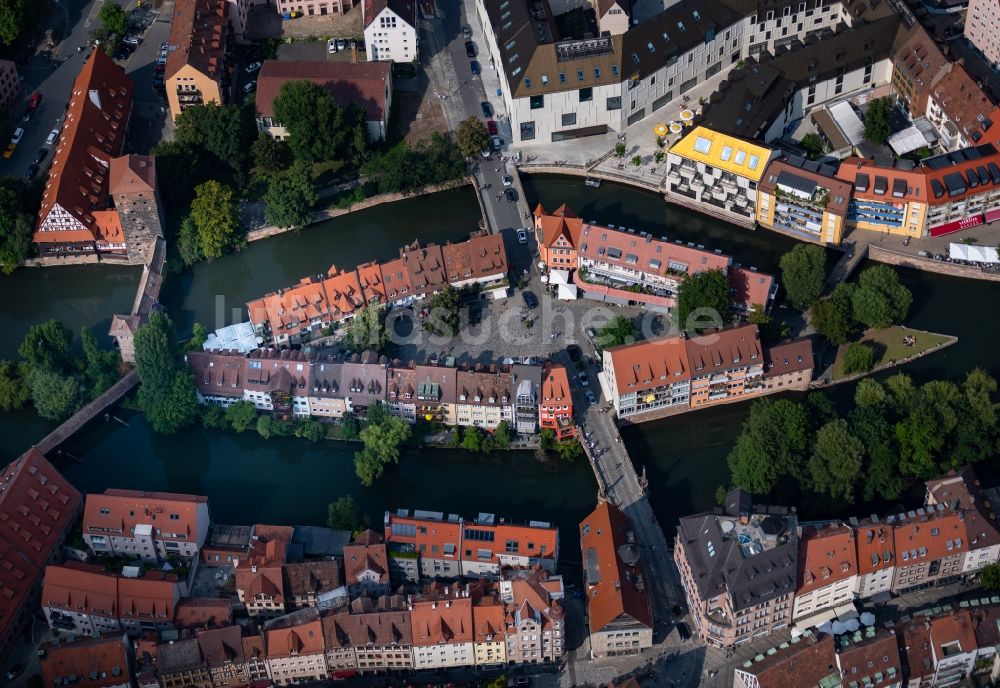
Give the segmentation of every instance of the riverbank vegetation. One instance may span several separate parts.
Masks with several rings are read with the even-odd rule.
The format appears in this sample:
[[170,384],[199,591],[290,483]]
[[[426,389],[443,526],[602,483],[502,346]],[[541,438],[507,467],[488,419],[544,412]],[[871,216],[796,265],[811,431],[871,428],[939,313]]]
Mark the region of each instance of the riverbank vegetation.
[[732,309],[732,297],[727,277],[721,270],[715,269],[700,272],[687,276],[681,282],[677,292],[677,326],[684,331],[694,331],[710,327],[718,328],[727,323]]
[[899,280],[897,273],[889,266],[877,265],[865,269],[859,276],[857,283],[839,283],[830,296],[818,300],[812,305],[810,321],[817,331],[833,344],[840,345],[855,339],[863,328],[886,328],[905,321],[913,299],[912,294]]
[[544,452],[555,455],[565,461],[572,462],[583,455],[583,448],[578,439],[574,438],[558,441],[557,442],[555,432],[550,428],[543,428],[540,432],[540,447]]
[[842,379],[856,373],[867,372],[920,356],[929,351],[952,342],[954,337],[897,326],[892,326],[887,328],[875,328],[866,330],[859,336],[857,341],[842,345],[838,349],[831,375],[834,381]]
[[29,187],[21,180],[11,177],[1,177],[0,182],[0,271],[9,275],[31,255],[31,241],[36,212],[40,201],[37,187]]
[[173,323],[166,313],[158,311],[151,314],[147,323],[138,329],[134,337],[135,357],[140,382],[137,398],[137,405],[145,414],[152,428],[158,433],[171,434],[193,423],[199,412],[193,377],[184,359],[183,350],[179,344]]
[[355,472],[364,487],[371,487],[383,474],[386,466],[390,463],[398,463],[401,446],[411,437],[411,427],[406,421],[400,418],[390,415],[387,406],[382,403],[376,403],[368,408],[364,427],[358,435],[363,444],[363,449],[355,453]]
[[804,310],[812,306],[822,294],[826,277],[825,266],[825,250],[816,244],[799,244],[781,257],[780,262],[782,285],[789,301],[797,309]]
[[328,505],[327,526],[332,529],[357,533],[367,525],[366,520],[361,513],[352,495],[344,495]]
[[732,483],[761,498],[779,504],[814,503],[832,513],[844,503],[894,500],[910,487],[947,470],[994,456],[1000,449],[1000,427],[998,417],[997,381],[981,368],[969,372],[960,384],[946,380],[933,380],[919,385],[902,372],[880,382],[868,377],[857,384],[852,407],[841,417],[827,396],[817,392],[807,395],[805,403],[784,399],[754,401],[728,460]]
[[0,409],[7,412],[20,409],[30,401],[41,418],[57,421],[65,420],[87,403],[101,394],[118,380],[122,370],[118,352],[100,349],[96,336],[87,328],[81,329],[79,347],[75,344],[72,332],[62,323],[54,319],[30,328],[20,346],[18,361],[0,360]]

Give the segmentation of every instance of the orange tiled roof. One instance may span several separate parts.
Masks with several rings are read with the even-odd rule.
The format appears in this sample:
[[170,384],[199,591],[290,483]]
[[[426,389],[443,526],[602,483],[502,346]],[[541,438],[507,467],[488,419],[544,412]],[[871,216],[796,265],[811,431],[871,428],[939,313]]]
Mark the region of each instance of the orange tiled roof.
[[969,547],[967,533],[963,520],[958,513],[950,510],[936,511],[924,517],[920,516],[897,518],[893,532],[897,558],[897,565],[905,565],[934,560],[968,551]]
[[732,262],[729,256],[656,238],[650,234],[642,235],[597,225],[583,224],[575,244],[581,256],[624,268],[664,276],[672,273],[693,274],[712,269],[726,270]]
[[367,304],[359,282],[357,274],[354,270],[338,272],[332,265],[328,273],[328,277],[322,281],[322,288],[326,295],[330,313],[333,318],[339,320],[352,316]]
[[[353,543],[345,546],[343,551],[346,581],[348,585],[358,584],[358,576],[366,571],[372,571],[378,575],[378,582],[386,585],[390,582],[387,558],[387,549],[381,537],[369,530],[361,535],[368,534],[363,542],[360,537]],[[367,542],[374,537],[377,541]]]
[[616,347],[606,350],[612,364],[618,395],[644,391],[667,385],[677,381],[690,380],[691,374],[685,341],[679,337],[673,336]]
[[320,618],[313,619],[313,620],[281,628],[266,629],[264,632],[266,649],[268,658],[274,658],[321,653],[325,651],[323,627]]
[[494,406],[498,407],[508,405],[512,400],[513,377],[510,373],[460,370],[457,373],[457,396],[459,404]]
[[733,293],[733,301],[740,304],[744,304],[748,307],[755,305],[766,306],[769,302],[774,283],[774,277],[769,274],[738,267],[729,269],[728,276],[729,285]]
[[228,625],[232,623],[232,609],[228,599],[220,598],[184,598],[177,604],[175,612],[175,625],[179,628],[202,628]]
[[412,294],[413,288],[409,277],[409,273],[406,262],[403,258],[398,258],[384,263],[380,266],[386,293],[388,300],[392,301],[404,298],[408,295]]
[[858,570],[859,574],[866,574],[887,569],[895,565],[895,546],[892,526],[884,523],[866,521],[855,527]]
[[417,241],[410,245],[400,249],[400,255],[405,262],[412,288],[416,295],[427,294],[441,289],[447,282],[447,277],[445,272],[443,252],[440,246],[433,244],[422,246]]
[[852,196],[856,199],[902,203],[911,202],[928,203],[930,194],[927,184],[926,175],[922,168],[911,170],[893,167],[884,167],[877,165],[874,161],[855,157],[847,157],[839,166],[836,177],[852,184]]
[[126,578],[105,572],[102,567],[72,562],[46,567],[41,605],[110,618],[138,619],[147,618],[171,623],[175,617],[175,606],[180,596],[179,584],[175,576],[159,573],[148,573],[140,578]]
[[572,398],[566,369],[562,365],[550,364],[546,369],[542,385],[542,391],[541,406],[572,406]]
[[146,492],[130,490],[108,489],[102,494],[87,494],[84,511],[83,532],[104,535],[117,532],[130,537],[136,526],[142,524],[153,525],[156,539],[194,541],[203,524],[199,524],[198,505],[207,503],[207,497],[202,495],[190,495],[161,492]]
[[136,154],[129,154],[111,160],[109,174],[109,191],[112,195],[140,193],[152,194],[156,189],[155,157]]
[[469,240],[453,244],[446,244],[442,249],[448,281],[455,282],[506,274],[508,268],[502,235],[496,234],[480,234],[472,236]]
[[413,603],[411,613],[413,646],[425,646],[443,643],[464,643],[473,642],[474,637],[473,628],[472,601],[469,597],[436,601],[422,601]]
[[386,304],[386,289],[383,279],[381,267],[378,263],[373,262],[369,262],[358,266],[357,269],[358,280],[368,303],[373,303]]
[[843,524],[804,528],[799,538],[798,579],[796,594],[804,594],[829,585],[857,574],[857,556],[853,531]]
[[222,78],[224,72],[223,57],[228,19],[228,9],[226,0],[177,0],[172,17],[169,43],[172,49],[168,52],[165,74],[166,79],[171,78],[186,65],[218,81]]
[[131,671],[126,645],[123,637],[109,637],[100,639],[84,640],[58,644],[46,643],[43,647],[45,652],[40,661],[43,686],[58,686],[60,681],[72,676],[76,678],[72,684],[75,688],[100,688],[128,683]]
[[1000,136],[1000,111],[961,65],[953,63],[949,72],[939,80],[932,90],[931,95],[966,140],[972,145],[997,141]]
[[303,327],[308,325],[314,320],[322,320],[329,314],[330,308],[321,277],[305,277],[295,286],[270,293],[259,299],[249,302],[247,306],[251,322],[255,324],[265,322],[269,323],[273,336],[295,334]]
[[[107,207],[110,160],[121,152],[132,106],[133,81],[101,50],[94,50],[75,80],[63,128],[49,172],[39,211],[34,241],[38,243],[96,241],[100,231],[93,212]],[[105,232],[109,223],[104,221]]]
[[704,375],[736,366],[763,365],[763,358],[757,325],[746,325],[699,336],[685,340],[688,361],[692,375]]
[[953,613],[930,618],[930,637],[935,654],[939,661],[947,655],[943,649],[952,643],[957,642],[961,652],[966,653],[976,650],[978,646],[971,614],[968,609],[961,609]]
[[478,643],[485,642],[504,642],[504,607],[497,599],[487,597],[481,599],[474,604],[472,609],[474,632],[474,642]]

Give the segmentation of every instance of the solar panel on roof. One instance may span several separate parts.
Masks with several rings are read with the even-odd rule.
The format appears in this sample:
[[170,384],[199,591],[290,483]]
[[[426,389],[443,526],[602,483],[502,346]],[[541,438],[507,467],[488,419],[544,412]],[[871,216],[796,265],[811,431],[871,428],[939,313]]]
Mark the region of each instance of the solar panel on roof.
[[976,189],[979,185],[979,179],[975,169],[969,168],[966,172],[967,177],[970,189]]
[[600,582],[600,573],[598,555],[596,549],[591,547],[586,549],[585,554],[585,562],[587,574],[587,581],[588,585],[594,585]]
[[953,173],[949,173],[944,176],[944,182],[948,191],[948,195],[952,197],[964,193],[967,189],[965,180],[960,173],[954,172]]
[[945,193],[944,187],[940,183],[937,179],[931,179],[930,182],[935,198],[941,198]]
[[980,165],[976,168],[981,183],[984,185],[987,185],[991,183],[991,179],[987,170],[985,166]]
[[988,167],[992,180],[995,185],[1000,184],[1000,166],[999,168],[995,162],[988,163]]

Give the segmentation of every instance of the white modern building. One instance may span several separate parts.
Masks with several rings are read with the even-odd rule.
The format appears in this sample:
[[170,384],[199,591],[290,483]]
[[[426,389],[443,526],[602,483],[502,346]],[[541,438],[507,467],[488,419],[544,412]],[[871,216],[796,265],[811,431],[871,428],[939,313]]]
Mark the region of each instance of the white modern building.
[[377,61],[389,61],[399,63],[414,62],[418,57],[418,45],[416,25],[417,0],[366,0],[360,4],[363,9],[364,37],[368,60],[372,62]]

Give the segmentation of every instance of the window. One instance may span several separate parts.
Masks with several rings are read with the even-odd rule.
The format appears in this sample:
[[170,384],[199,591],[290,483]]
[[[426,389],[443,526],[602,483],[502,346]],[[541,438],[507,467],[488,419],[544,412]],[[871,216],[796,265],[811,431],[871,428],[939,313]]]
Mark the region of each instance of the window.
[[522,122],[520,126],[521,140],[524,141],[533,140],[535,137],[535,124],[532,120],[528,122]]
[[609,97],[606,104],[607,110],[617,110],[621,109],[621,97]]
[[594,69],[594,78],[597,79],[601,79],[601,72],[600,68],[596,67]]
[[619,68],[617,64],[613,64],[612,67],[612,72],[613,76],[618,77],[619,75]]
[[583,69],[578,69],[578,80],[583,82],[584,78],[584,73]]
[[541,82],[543,87],[547,86],[549,82],[549,79],[547,75],[543,74],[542,76],[541,74]]
[[566,77],[564,72],[560,72],[559,75],[559,82],[563,84],[566,83]]
[[576,124],[577,119],[576,112],[570,113],[563,113],[561,117],[562,126],[571,126]]
[[531,96],[529,101],[530,105],[530,109],[534,110],[537,109],[542,109],[544,106],[544,95],[537,95],[535,96]]
[[524,79],[525,87],[527,89],[531,89],[532,87],[532,80],[529,76]]
[[593,89],[589,87],[583,88],[578,91],[579,97],[579,102],[588,102],[592,101],[593,97]]

